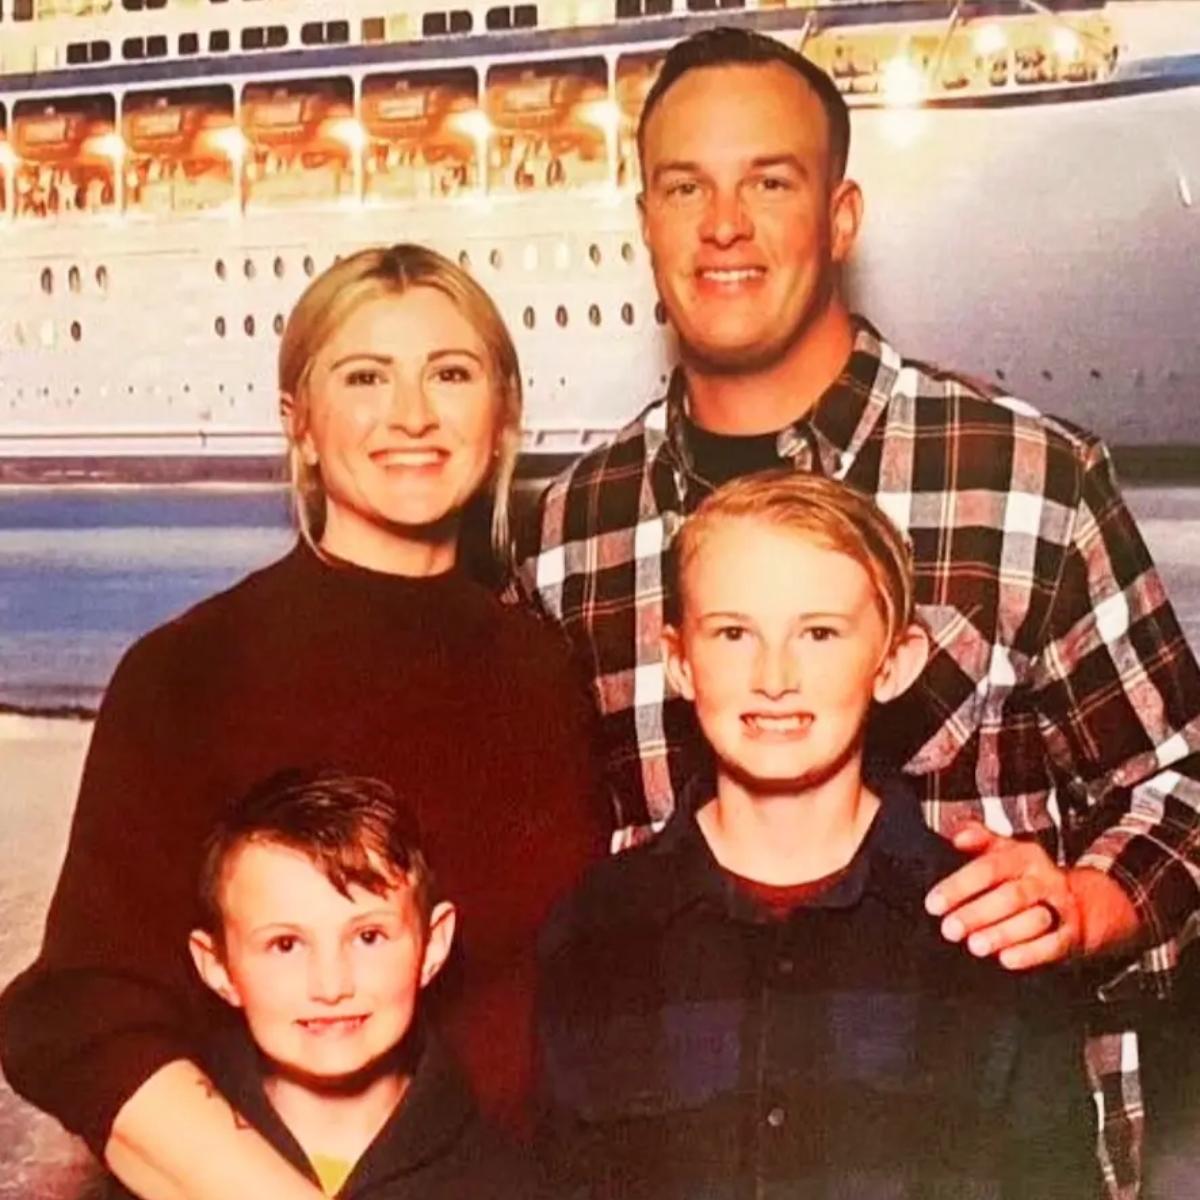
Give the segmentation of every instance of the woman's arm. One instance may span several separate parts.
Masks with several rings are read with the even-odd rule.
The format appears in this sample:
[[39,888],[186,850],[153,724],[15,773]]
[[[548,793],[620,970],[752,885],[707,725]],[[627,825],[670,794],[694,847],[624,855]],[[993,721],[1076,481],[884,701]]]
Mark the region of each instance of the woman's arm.
[[259,1196],[279,1200],[317,1200],[323,1193],[280,1156],[231,1106],[196,1064],[178,1059],[160,1068],[130,1097],[117,1114],[104,1152],[107,1165],[126,1187],[145,1200],[225,1200],[237,1196]]

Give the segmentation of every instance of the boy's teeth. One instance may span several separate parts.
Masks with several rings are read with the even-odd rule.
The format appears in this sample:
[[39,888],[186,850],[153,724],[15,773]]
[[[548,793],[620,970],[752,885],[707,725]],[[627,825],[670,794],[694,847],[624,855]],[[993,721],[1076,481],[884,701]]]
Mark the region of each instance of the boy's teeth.
[[777,716],[756,715],[749,718],[752,725],[767,731],[790,731],[800,729],[808,719],[799,715]]

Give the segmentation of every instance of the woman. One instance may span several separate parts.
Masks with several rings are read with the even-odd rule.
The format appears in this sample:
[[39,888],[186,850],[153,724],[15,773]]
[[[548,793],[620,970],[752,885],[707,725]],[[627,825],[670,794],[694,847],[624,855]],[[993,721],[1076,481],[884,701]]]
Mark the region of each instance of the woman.
[[291,554],[143,638],[126,655],[112,680],[95,729],[68,849],[39,958],[8,990],[3,1011],[4,1067],[13,1086],[87,1138],[132,1189],[148,1197],[310,1196],[315,1193],[255,1135],[238,1127],[189,1056],[212,1016],[200,1000],[185,957],[201,843],[221,805],[282,766],[334,765],[383,778],[415,805],[442,885],[460,906],[463,949],[460,988],[444,996],[444,1025],[492,1113],[513,1114],[527,1086],[533,933],[549,905],[605,843],[590,755],[591,713],[560,642],[524,613],[506,608],[455,568],[463,509],[490,486],[495,492],[494,541],[505,542],[506,493],[518,446],[521,394],[515,350],[492,301],[466,274],[429,249],[399,246],[363,251],[332,266],[301,297],[282,336],[278,373],[301,537]]

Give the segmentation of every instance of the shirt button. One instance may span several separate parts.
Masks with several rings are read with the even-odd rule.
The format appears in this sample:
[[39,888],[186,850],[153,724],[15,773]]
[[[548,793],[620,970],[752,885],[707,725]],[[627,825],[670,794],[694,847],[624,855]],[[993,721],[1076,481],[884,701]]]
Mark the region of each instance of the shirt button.
[[777,1129],[783,1126],[787,1117],[784,1109],[780,1106],[775,1106],[770,1109],[766,1116],[767,1123],[773,1128]]

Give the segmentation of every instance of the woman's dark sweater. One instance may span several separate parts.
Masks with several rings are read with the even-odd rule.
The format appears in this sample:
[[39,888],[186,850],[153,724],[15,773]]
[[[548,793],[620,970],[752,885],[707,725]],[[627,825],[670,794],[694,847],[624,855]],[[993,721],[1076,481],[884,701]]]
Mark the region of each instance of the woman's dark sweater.
[[418,580],[323,563],[302,543],[291,554],[139,640],[122,660],[107,691],[92,739],[67,852],[39,959],[7,989],[0,1012],[0,1054],[11,1086],[101,1150],[120,1107],[151,1074],[171,1060],[188,1056],[218,1018],[220,1006],[196,980],[186,949],[187,932],[199,921],[196,886],[202,844],[221,807],[284,766],[331,766],[381,778],[415,806],[440,893],[459,905],[458,958],[430,998],[434,1015],[490,1114],[511,1121],[519,1112],[529,1086],[534,939],[545,913],[592,859],[604,854],[609,817],[598,800],[593,752],[593,714],[564,644],[526,612],[502,607],[490,593],[457,573]]

